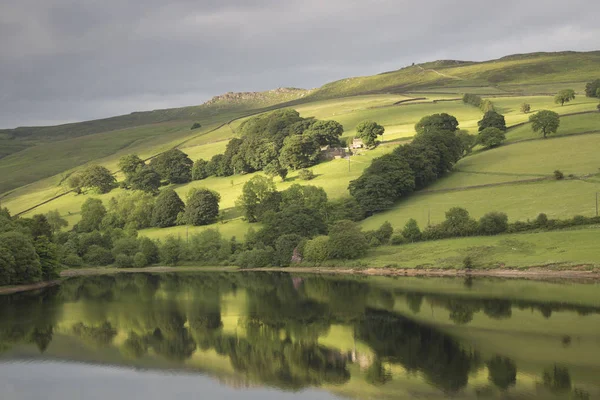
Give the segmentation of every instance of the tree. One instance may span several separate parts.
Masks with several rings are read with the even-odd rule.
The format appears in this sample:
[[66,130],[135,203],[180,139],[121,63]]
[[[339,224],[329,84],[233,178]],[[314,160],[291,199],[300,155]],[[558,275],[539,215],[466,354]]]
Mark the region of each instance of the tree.
[[561,104],[561,106],[564,106],[564,103],[567,103],[575,99],[575,91],[571,89],[565,89],[558,92],[554,100],[556,104]]
[[154,209],[152,215],[152,225],[161,228],[173,226],[176,224],[178,215],[184,211],[185,204],[173,189],[164,189],[158,196],[155,201]]
[[193,163],[185,153],[178,149],[172,149],[156,156],[150,163],[154,170],[160,174],[162,178],[166,180],[170,183],[175,183],[175,184],[191,182],[191,170]]
[[34,244],[35,251],[39,258],[42,279],[47,280],[55,279],[59,276],[58,272],[60,265],[58,259],[58,249],[57,245],[53,243],[45,236],[41,236],[35,239]]
[[560,123],[560,119],[559,115],[555,112],[547,110],[542,110],[530,116],[529,120],[532,125],[532,130],[535,132],[542,132],[544,139],[550,134],[556,133],[559,127]]
[[144,256],[147,264],[154,264],[159,262],[159,250],[157,244],[152,240],[146,237],[141,237],[139,240],[139,250]]
[[343,125],[335,121],[329,120],[327,121],[317,121],[310,125],[308,129],[303,132],[303,134],[313,138],[320,146],[324,146],[328,145],[333,147],[340,145],[340,138],[344,131]]
[[181,239],[172,235],[166,237],[164,243],[160,247],[160,260],[165,264],[170,266],[174,266],[178,264],[181,259],[183,255],[183,244],[181,241]]
[[81,205],[81,218],[80,222],[76,226],[76,230],[79,232],[91,232],[100,229],[101,224],[104,217],[106,216],[107,212],[101,200],[96,198],[89,198]]
[[0,286],[8,285],[12,284],[15,278],[15,260],[13,255],[11,251],[4,243],[0,242]]
[[201,128],[202,125],[200,123],[196,122],[191,126],[190,130],[193,130]]
[[597,79],[593,81],[586,84],[585,92],[587,97],[600,97],[600,91],[599,93],[600,87],[600,79]]
[[528,103],[522,103],[520,107],[520,111],[523,113],[527,114],[528,113],[531,111],[531,105]]
[[418,134],[422,134],[431,132],[446,131],[455,132],[458,128],[459,123],[455,117],[451,115],[444,113],[439,114],[435,114],[424,117],[415,125],[415,130]]
[[61,230],[63,228],[68,226],[69,225],[67,221],[63,218],[61,216],[58,210],[53,210],[46,213],[46,218],[52,230],[52,233],[55,234]]
[[126,182],[132,190],[138,190],[146,192],[152,194],[157,194],[161,185],[161,177],[152,167],[148,166],[144,166],[139,168],[134,172],[127,178]]
[[288,167],[294,169],[300,169],[309,167],[316,164],[320,153],[320,147],[318,142],[311,136],[299,135],[294,135],[285,138],[283,145],[280,152],[279,161],[282,167]]
[[409,219],[405,225],[402,232],[402,236],[411,242],[416,242],[421,240],[421,231],[415,219]]
[[350,220],[356,222],[363,220],[365,217],[365,211],[361,207],[356,199],[352,197],[347,197],[343,198],[337,199],[328,202],[326,215],[328,224],[341,220]]
[[136,172],[138,168],[142,168],[145,164],[143,160],[138,156],[134,154],[132,154],[121,157],[118,163],[118,166],[123,173],[128,177]]
[[500,114],[495,111],[489,111],[484,114],[483,120],[478,121],[479,131],[480,132],[487,128],[491,127],[496,128],[504,132],[507,130],[504,116]]
[[508,217],[505,213],[495,212],[490,212],[481,217],[479,223],[479,232],[484,235],[494,235],[506,232],[508,229]]
[[299,235],[295,234],[288,234],[280,236],[276,241],[275,244],[275,254],[274,258],[275,264],[282,267],[286,267],[290,265],[292,261],[292,256],[295,250],[303,239],[303,237]]
[[273,181],[263,176],[257,175],[244,184],[241,195],[236,203],[237,206],[243,209],[246,219],[250,222],[256,222],[260,220],[264,211],[264,207],[260,207],[269,199],[276,190],[275,185]]
[[496,356],[487,363],[489,374],[489,380],[501,390],[506,390],[516,384],[517,368],[513,361],[507,358]]
[[373,147],[377,141],[377,137],[383,135],[385,131],[384,127],[375,122],[370,120],[367,120],[360,123],[356,126],[356,130],[357,134],[362,140],[364,144],[368,147]]
[[107,168],[99,165],[89,165],[81,174],[81,183],[80,181],[81,188],[88,188],[97,190],[101,194],[110,192],[116,185],[116,179]]
[[396,190],[390,181],[383,177],[378,175],[370,176],[363,174],[357,179],[350,182],[349,191],[352,196],[358,203],[368,216],[378,212],[383,211],[392,207],[395,200]]
[[355,259],[365,255],[369,246],[364,234],[359,226],[351,221],[343,220],[335,223],[329,228],[329,240],[328,244],[329,250],[329,257],[336,259]]
[[72,173],[67,180],[67,184],[69,188],[75,192],[77,194],[81,194],[83,189],[82,184],[82,177],[81,173]]
[[501,145],[506,138],[505,133],[501,130],[497,128],[493,127],[488,127],[481,131],[477,137],[477,143],[487,149],[493,148]]
[[308,241],[304,247],[303,258],[307,261],[312,262],[316,265],[321,264],[329,258],[329,237],[325,236],[320,236]]
[[313,171],[308,169],[303,169],[299,171],[298,175],[299,179],[307,181],[311,180],[315,178],[315,175]]
[[448,237],[470,236],[477,230],[477,222],[471,218],[468,211],[462,208],[457,207],[453,207],[445,213],[447,219],[440,225]]
[[287,207],[277,212],[266,212],[262,218],[263,227],[256,235],[257,241],[269,246],[273,246],[278,238],[284,235],[291,234],[296,234],[305,238],[311,238],[317,235],[326,233],[327,231],[322,212],[314,210],[293,206],[295,207]]
[[294,184],[281,193],[281,209],[292,209],[290,208],[306,209],[310,210],[318,214],[322,215],[326,209],[328,201],[327,194],[323,188],[310,185],[304,185]]
[[288,168],[283,168],[280,163],[279,160],[275,159],[269,163],[264,169],[264,173],[269,176],[272,177],[278,176],[280,177],[283,182],[287,176],[288,172]]
[[152,217],[155,204],[155,199],[151,194],[140,191],[130,191],[121,193],[110,200],[108,206],[108,217],[103,220],[103,227],[109,226],[113,228],[142,229],[152,226]]
[[31,232],[31,236],[35,239],[35,238],[43,236],[49,238],[47,239],[52,239],[53,234],[51,226],[47,220],[46,216],[41,214],[37,214],[30,219],[25,220]]
[[[409,144],[401,145],[392,152],[403,160],[407,162],[415,177],[415,190],[424,188],[438,179],[438,169],[441,162],[440,152],[432,140],[428,140],[427,136],[421,135],[420,139]],[[464,151],[463,139],[459,139],[461,142],[461,147]],[[444,147],[445,151],[448,148]]]
[[185,207],[184,216],[186,222],[197,226],[210,224],[216,222],[219,212],[220,195],[216,192],[205,188],[192,188],[189,192],[187,198],[187,203]]
[[469,134],[468,132],[463,130],[459,130],[456,134],[456,136],[460,139],[462,146],[463,150],[463,154],[469,154],[471,153],[474,146],[476,145],[477,141],[477,136]]
[[202,180],[208,177],[209,175],[207,168],[209,162],[203,159],[199,159],[194,162],[194,164],[192,168],[192,180],[196,181],[197,180]]
[[39,257],[36,252],[31,238],[20,232],[13,231],[0,234],[0,244],[6,249],[1,251],[5,254],[1,257],[4,263],[12,261],[12,265],[7,265],[12,271],[10,284],[25,284],[38,282],[42,277],[41,265]]

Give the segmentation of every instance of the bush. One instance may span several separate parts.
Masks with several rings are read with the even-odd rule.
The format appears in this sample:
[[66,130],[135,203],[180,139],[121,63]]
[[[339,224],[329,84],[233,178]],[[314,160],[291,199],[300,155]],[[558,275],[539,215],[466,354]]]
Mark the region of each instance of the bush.
[[304,260],[318,265],[325,261],[329,258],[329,252],[330,246],[329,241],[329,237],[325,236],[319,236],[311,240],[310,240],[305,244],[303,252]]
[[298,175],[299,179],[307,181],[311,180],[315,178],[315,175],[311,170],[307,169],[303,169],[299,171]]
[[375,232],[375,236],[379,241],[381,244],[385,244],[389,243],[389,241],[394,232],[393,229],[392,225],[387,221],[385,221]]
[[65,265],[69,267],[79,267],[83,266],[83,262],[82,258],[75,254],[71,253],[65,256],[62,262]]
[[133,265],[133,257],[123,254],[118,254],[115,259],[115,264],[117,268],[131,268]]
[[468,236],[474,234],[477,230],[477,222],[471,218],[468,211],[462,208],[455,207],[446,212],[446,220],[440,225],[447,237],[455,237]]
[[139,252],[134,255],[133,260],[133,266],[137,268],[142,268],[147,266],[148,264],[146,256],[141,252]]
[[401,245],[406,243],[407,241],[407,239],[401,234],[395,234],[391,237],[390,242],[390,244],[393,245]]
[[522,103],[520,107],[520,111],[523,113],[527,114],[528,113],[531,111],[531,105],[528,103]]
[[196,122],[191,126],[190,130],[193,130],[201,128],[201,124],[197,122]]
[[239,267],[244,269],[249,268],[262,268],[267,267],[272,265],[274,257],[274,250],[270,247],[263,249],[254,249],[245,251],[239,254],[236,262]]
[[288,235],[283,235],[278,238],[275,243],[275,254],[274,263],[279,266],[284,267],[289,266],[292,262],[292,257],[295,251],[300,243],[303,239],[300,235],[294,234],[286,234]]
[[416,220],[410,219],[406,224],[402,232],[402,236],[409,242],[416,242],[421,240],[422,236],[421,230],[420,230]]
[[158,247],[156,243],[150,239],[146,237],[139,238],[139,250],[144,256],[146,260],[147,265],[155,264],[159,262],[159,251]]
[[369,246],[366,238],[360,227],[352,221],[343,220],[335,223],[329,228],[329,257],[336,259],[356,259],[366,254]]
[[172,235],[166,237],[164,243],[160,247],[160,258],[161,262],[165,264],[170,266],[174,266],[178,264],[182,257],[184,253],[184,246],[180,239]]
[[564,173],[559,170],[555,170],[554,173],[554,178],[557,180],[563,180],[564,178]]
[[544,213],[540,213],[537,217],[535,221],[535,226],[538,227],[545,227],[548,225],[549,221],[549,220],[546,214]]
[[474,263],[472,257],[470,256],[466,256],[463,261],[463,267],[468,270],[472,269],[474,267]]
[[112,264],[114,260],[113,255],[109,250],[102,247],[98,245],[91,245],[87,250],[87,251],[83,258],[86,263],[95,266],[106,266]]
[[505,213],[495,212],[491,212],[486,214],[480,219],[478,232],[483,235],[494,235],[506,232],[508,229],[508,217]]
[[115,257],[120,254],[124,254],[128,256],[133,257],[139,250],[139,245],[137,239],[132,237],[125,237],[115,241],[113,245],[112,252]]

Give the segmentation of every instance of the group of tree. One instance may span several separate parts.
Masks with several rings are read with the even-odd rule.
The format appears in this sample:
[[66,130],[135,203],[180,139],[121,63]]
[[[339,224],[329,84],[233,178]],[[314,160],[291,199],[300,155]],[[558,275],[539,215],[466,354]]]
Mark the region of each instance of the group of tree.
[[585,91],[587,97],[593,97],[600,98],[600,79],[597,79],[593,81],[586,84]]
[[472,140],[463,140],[462,136],[458,131],[458,122],[454,116],[443,113],[424,117],[415,125],[416,135],[412,142],[398,147],[391,153],[374,159],[371,164],[358,179],[350,182],[349,191],[367,215],[371,215],[389,208],[399,199],[408,195],[414,191],[424,188],[452,169],[453,165],[470,149]]
[[479,133],[477,138],[476,143],[488,149],[501,145],[505,138],[505,133],[507,129],[504,116],[495,111],[489,111],[484,114],[483,120],[478,121],[478,129]]
[[59,247],[54,243],[56,233],[65,222],[54,214],[48,217],[39,214],[29,218],[13,218],[7,209],[0,209],[0,286],[7,285],[16,285],[33,283],[45,280],[51,280],[57,277],[60,264]]
[[488,99],[484,99],[478,95],[472,94],[464,94],[463,99],[463,103],[477,107],[482,111],[486,113],[490,111],[494,111],[494,107],[492,102]]
[[342,125],[335,121],[323,121],[312,118],[302,118],[297,111],[290,109],[283,109],[251,118],[244,122],[239,129],[241,136],[230,140],[224,153],[213,156],[210,160],[197,160],[194,164],[192,170],[192,178],[197,181],[212,176],[230,176],[236,174],[264,171],[271,176],[278,176],[285,180],[289,169],[297,170],[309,167],[318,163],[323,145],[334,147],[341,145],[340,138],[344,131]]

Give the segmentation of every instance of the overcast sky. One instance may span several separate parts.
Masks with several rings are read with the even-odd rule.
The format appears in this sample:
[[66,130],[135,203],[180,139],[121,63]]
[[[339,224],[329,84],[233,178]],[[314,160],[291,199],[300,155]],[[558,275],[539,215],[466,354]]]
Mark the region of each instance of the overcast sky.
[[410,63],[444,59],[483,60],[530,51],[600,50],[600,0],[507,0],[500,2],[479,0],[146,0],[0,0],[0,127],[59,123],[105,117],[137,111],[200,104],[215,95],[230,91],[260,91],[285,86],[312,88],[347,76],[366,75],[400,68]]

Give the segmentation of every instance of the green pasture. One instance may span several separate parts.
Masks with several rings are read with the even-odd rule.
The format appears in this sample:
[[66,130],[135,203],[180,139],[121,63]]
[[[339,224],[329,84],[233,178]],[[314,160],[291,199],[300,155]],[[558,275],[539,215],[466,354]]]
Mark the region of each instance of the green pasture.
[[[600,132],[600,113],[590,113],[586,114],[567,116],[560,117],[560,125],[556,134],[548,135],[549,139],[562,136],[591,132]],[[542,137],[541,133],[536,133],[532,131],[530,124],[526,124],[509,130],[506,135],[508,143],[532,139],[539,139]]]
[[426,266],[436,268],[462,268],[464,258],[470,256],[474,261],[476,268],[498,266],[520,268],[558,264],[573,265],[584,264],[599,265],[600,255],[600,226],[593,226],[574,230],[500,235],[492,237],[473,237],[408,244],[397,246],[384,246],[371,250],[367,256],[361,260],[364,264],[374,267],[394,266],[408,268],[414,268],[418,266]]

